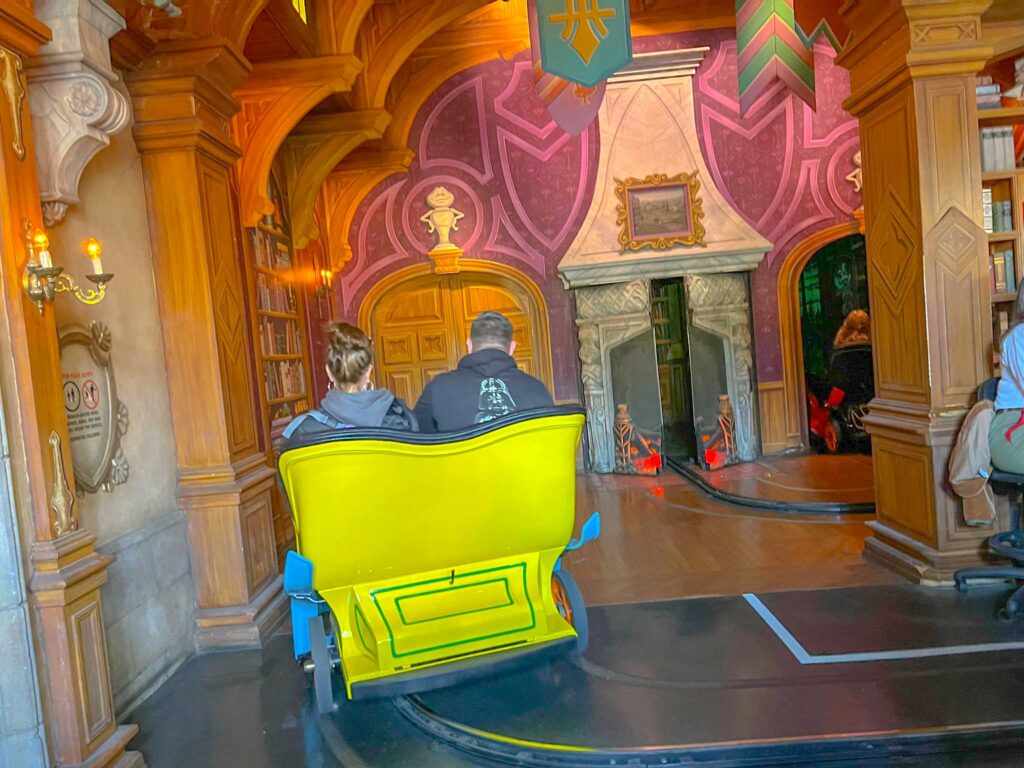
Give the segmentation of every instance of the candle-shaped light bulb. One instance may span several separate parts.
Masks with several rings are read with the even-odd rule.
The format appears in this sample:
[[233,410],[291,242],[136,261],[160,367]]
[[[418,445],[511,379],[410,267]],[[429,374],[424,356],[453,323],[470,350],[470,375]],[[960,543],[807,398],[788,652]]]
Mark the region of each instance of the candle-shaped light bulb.
[[34,249],[40,265],[45,268],[52,268],[52,259],[48,250],[49,243],[48,238],[42,230],[36,230],[33,235],[32,240]]
[[88,258],[91,260],[94,274],[103,274],[103,267],[101,259],[102,250],[100,242],[91,236],[83,245],[83,249]]

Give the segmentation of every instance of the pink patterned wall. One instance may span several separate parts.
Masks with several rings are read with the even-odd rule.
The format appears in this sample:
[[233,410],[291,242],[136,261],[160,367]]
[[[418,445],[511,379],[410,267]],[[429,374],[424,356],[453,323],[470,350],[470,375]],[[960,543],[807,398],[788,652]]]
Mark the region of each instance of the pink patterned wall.
[[[555,268],[581,225],[592,197],[598,152],[598,133],[594,125],[577,138],[568,137],[550,121],[533,88],[526,54],[509,61],[497,59],[452,77],[424,104],[414,126],[410,145],[418,155],[408,173],[386,179],[370,193],[356,216],[351,237],[354,257],[336,282],[340,315],[353,320],[367,291],[386,274],[425,260],[432,240],[418,219],[426,208],[424,197],[436,185],[445,185],[456,194],[456,206],[467,214],[453,240],[466,250],[467,257],[488,259],[514,266],[535,280],[549,306],[556,399],[575,399],[578,395],[577,347],[570,295],[562,288]],[[717,188],[749,223],[776,246],[752,277],[758,377],[763,382],[782,379],[776,288],[779,266],[795,244],[815,231],[849,219],[862,201],[848,180],[859,145],[857,123],[840,105],[849,92],[848,75],[834,64],[834,54],[828,45],[816,46],[817,113],[778,85],[767,92],[742,119],[739,113],[734,30],[715,30],[634,40],[635,52],[707,45],[711,48],[695,79],[695,106],[702,151]]]
[[466,251],[465,257],[486,259],[511,265],[533,279],[548,304],[556,400],[578,400],[577,349],[572,299],[559,282],[555,269],[585,217],[592,195],[599,146],[596,125],[573,139],[557,128],[534,92],[529,58],[525,53],[510,61],[496,59],[450,78],[423,106],[413,126],[410,146],[418,154],[408,173],[385,180],[364,201],[353,225],[351,240],[354,256],[339,278],[341,315],[354,320],[367,291],[385,275],[412,264],[425,263],[434,239],[418,219],[427,208],[425,198],[434,187],[444,185],[456,195],[455,207],[466,214],[452,240]]
[[741,119],[739,112],[736,43],[733,29],[636,39],[635,53],[705,45],[711,48],[697,74],[695,86],[696,118],[703,156],[719,191],[747,222],[775,246],[755,272],[752,280],[756,362],[760,383],[783,379],[779,333],[777,286],[779,270],[786,256],[797,243],[816,231],[850,220],[854,210],[861,206],[861,196],[846,178],[855,168],[853,157],[859,150],[858,122],[841,107],[850,90],[848,73],[834,64],[835,52],[826,42],[815,46],[816,112],[778,83],[763,95]]

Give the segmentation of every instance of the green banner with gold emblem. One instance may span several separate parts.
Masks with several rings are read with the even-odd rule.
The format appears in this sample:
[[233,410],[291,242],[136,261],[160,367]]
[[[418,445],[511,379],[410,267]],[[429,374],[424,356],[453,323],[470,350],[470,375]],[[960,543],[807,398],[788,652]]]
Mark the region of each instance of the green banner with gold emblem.
[[542,66],[546,72],[592,88],[632,61],[632,51],[628,0],[537,0],[536,8]]

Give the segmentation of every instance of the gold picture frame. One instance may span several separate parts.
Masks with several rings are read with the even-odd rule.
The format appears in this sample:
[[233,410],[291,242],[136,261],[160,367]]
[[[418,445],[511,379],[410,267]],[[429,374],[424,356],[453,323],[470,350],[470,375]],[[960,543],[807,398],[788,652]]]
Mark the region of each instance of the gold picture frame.
[[702,222],[703,214],[699,175],[695,172],[674,175],[654,174],[642,178],[615,179],[615,193],[618,200],[616,224],[622,228],[619,237],[621,252],[634,251],[649,247],[655,250],[666,250],[676,246],[705,246],[705,229]]

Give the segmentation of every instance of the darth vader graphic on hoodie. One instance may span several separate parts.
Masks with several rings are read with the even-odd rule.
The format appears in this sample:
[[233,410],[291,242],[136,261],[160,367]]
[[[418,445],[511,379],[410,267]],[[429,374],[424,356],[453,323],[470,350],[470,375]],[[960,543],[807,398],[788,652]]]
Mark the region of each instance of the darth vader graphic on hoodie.
[[552,397],[542,382],[519,369],[514,359],[505,351],[493,348],[485,348],[462,357],[456,370],[436,376],[429,382],[421,395],[414,411],[422,432],[452,432],[477,424],[482,424],[517,411],[553,406]]
[[481,381],[478,405],[478,410],[474,419],[474,423],[484,423],[513,412],[516,408],[516,404],[503,380],[499,378],[489,377]]

